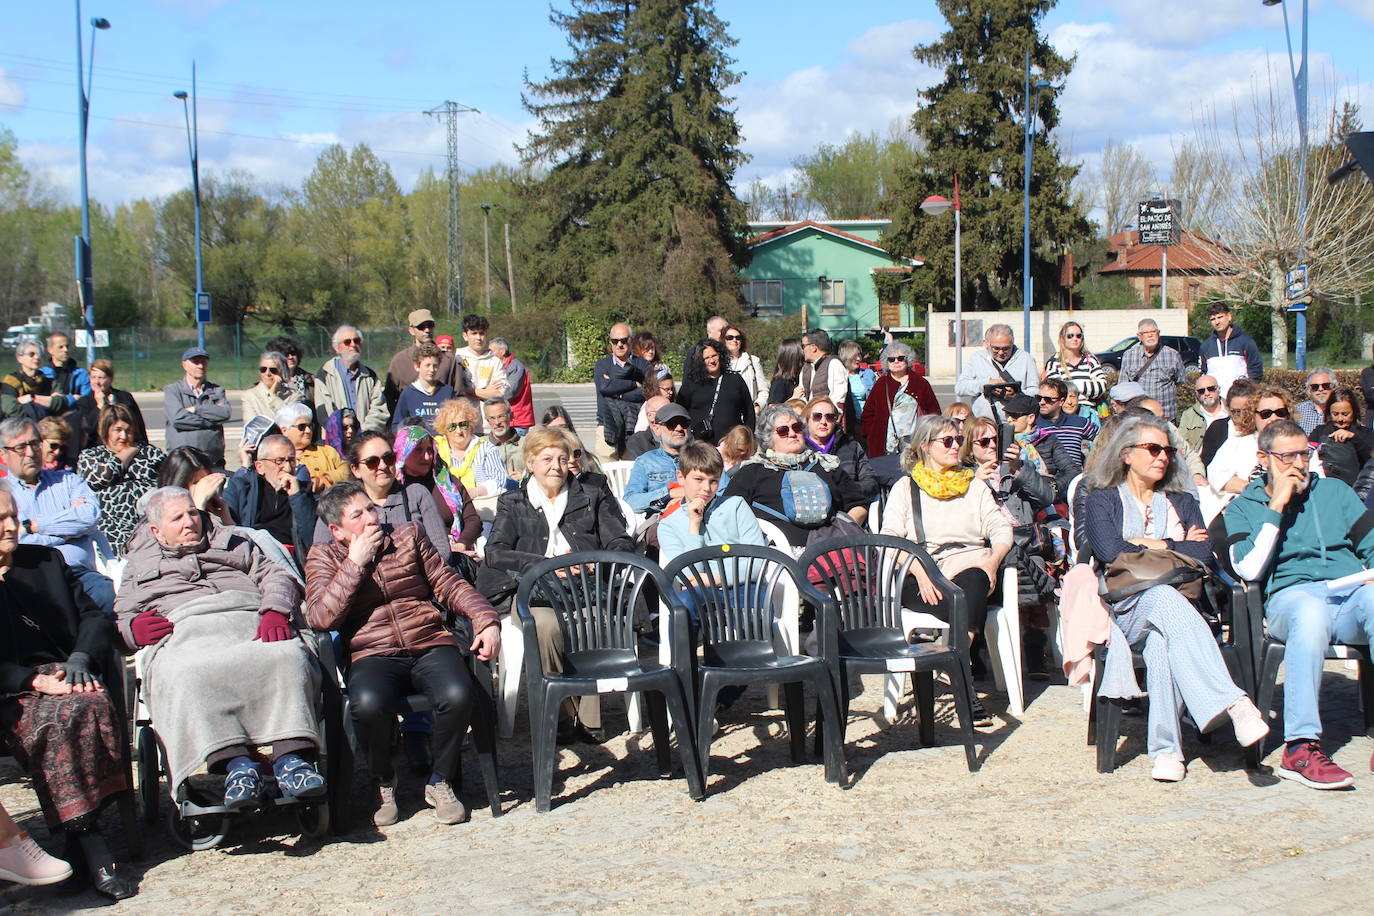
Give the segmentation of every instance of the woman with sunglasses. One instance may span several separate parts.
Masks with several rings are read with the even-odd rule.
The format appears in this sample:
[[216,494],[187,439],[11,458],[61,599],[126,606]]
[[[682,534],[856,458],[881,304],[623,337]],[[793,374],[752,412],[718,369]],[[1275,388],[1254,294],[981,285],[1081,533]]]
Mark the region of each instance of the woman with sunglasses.
[[334,447],[326,443],[316,441],[314,435],[314,412],[305,402],[284,405],[273,417],[279,430],[295,447],[297,460],[310,472],[312,493],[319,494],[331,486],[350,478],[348,468],[340,454]]
[[[842,467],[840,459],[834,455],[820,453],[808,446],[805,423],[800,413],[785,405],[769,405],[762,413],[757,426],[758,454],[738,464],[731,474],[725,498],[740,496],[755,509],[757,515],[776,524],[792,547],[805,547],[814,530],[834,527],[838,518],[844,514],[850,523],[861,524],[866,519],[868,501],[859,485]],[[830,494],[830,514],[819,524],[800,525],[788,518],[782,495],[784,477],[787,471],[811,471],[826,485]],[[851,525],[839,522],[840,526],[853,530]]]
[[1106,371],[1098,359],[1088,350],[1082,326],[1075,321],[1068,321],[1061,326],[1058,337],[1058,350],[1050,355],[1046,361],[1043,378],[1055,377],[1074,384],[1078,389],[1080,402],[1097,409],[1107,394]]
[[737,425],[755,425],[755,407],[750,391],[741,376],[728,368],[728,356],[723,344],[708,338],[702,338],[687,359],[684,383],[677,393],[676,402],[688,411],[692,420],[691,430],[696,439],[715,445],[721,436]]
[[901,441],[912,433],[917,416],[940,413],[940,406],[931,386],[918,367],[913,349],[905,343],[893,342],[883,348],[880,359],[885,372],[879,376],[868,394],[860,421],[860,437],[866,445],[869,457],[874,458],[895,453]]
[[347,455],[356,436],[361,428],[356,412],[349,408],[340,408],[329,415],[324,424],[324,442],[335,450],[341,458]]
[[436,438],[421,424],[413,423],[400,427],[392,446],[397,456],[397,476],[403,485],[420,485],[430,491],[442,520],[447,527],[449,543],[454,555],[462,555],[476,559],[475,543],[483,531],[483,524],[475,503],[466,487],[452,476],[447,467],[437,460]]
[[[524,453],[528,476],[519,488],[501,494],[495,520],[485,549],[486,568],[507,573],[502,577],[482,575],[482,591],[498,610],[505,608],[516,589],[521,573],[543,559],[583,550],[633,550],[633,544],[617,502],[609,491],[574,480],[569,467],[575,439],[558,428],[536,427],[525,436]],[[579,740],[600,744],[604,739],[597,696],[566,701],[560,713],[558,740],[561,745]],[[558,619],[550,607],[532,607],[544,671],[551,674],[562,670],[563,642]],[[520,628],[518,615],[512,621]]]
[[[1264,428],[1279,419],[1292,419],[1296,414],[1293,400],[1286,390],[1277,386],[1263,386],[1252,397],[1236,400],[1232,398],[1243,379],[1237,379],[1228,392],[1228,408],[1231,414],[1230,423],[1238,434],[1228,437],[1216,450],[1206,470],[1209,485],[1220,495],[1222,508],[1259,475],[1261,470],[1257,458],[1257,436]],[[1314,458],[1310,468],[1321,476],[1326,476],[1320,462]],[[1211,431],[1210,427],[1204,436],[1204,445]]]
[[803,412],[807,427],[805,438],[806,445],[819,454],[832,455],[839,459],[841,468],[856,482],[867,503],[876,497],[880,486],[878,479],[868,459],[866,449],[840,429],[840,411],[828,397],[817,397],[807,404]]
[[[369,498],[377,508],[379,517],[384,524],[395,526],[408,522],[418,523],[442,559],[447,563],[452,553],[446,524],[429,489],[418,483],[403,483],[398,476],[397,456],[387,435],[368,429],[358,434],[347,457],[350,472],[363,486]],[[324,521],[320,519],[315,527],[313,544],[329,543],[333,537]]]
[[77,472],[97,495],[101,510],[98,525],[117,557],[124,557],[126,543],[142,516],[141,499],[156,488],[160,470],[165,457],[164,452],[144,440],[142,428],[130,410],[122,404],[113,403],[101,410],[98,431],[101,444],[82,451],[78,459]]
[[477,403],[465,397],[444,402],[435,416],[436,443],[438,460],[453,479],[461,483],[474,498],[495,497],[506,490],[507,472],[500,451],[481,432]]
[[732,325],[726,328],[721,339],[726,349],[728,357],[728,367],[739,375],[746,385],[756,409],[761,410],[767,403],[769,392],[769,381],[762,368],[761,360],[747,351],[747,335],[741,328]]
[[[966,437],[950,419],[937,414],[921,417],[901,460],[907,475],[892,487],[882,517],[882,534],[905,538],[921,545],[935,561],[942,574],[964,592],[971,651],[970,663],[976,674],[981,674],[982,666],[971,662],[986,622],[990,601],[1000,582],[1000,569],[1013,544],[1013,526],[987,485],[976,483],[974,470],[961,466],[961,453]],[[914,581],[908,583],[903,596],[904,606],[938,605],[944,595],[919,565],[912,565]],[[974,727],[988,727],[993,722],[976,695],[973,710]]]
[[[1125,638],[1111,638],[1099,695],[1122,699],[1139,696],[1129,650],[1139,650],[1145,658],[1148,703],[1147,753],[1153,760],[1152,779],[1177,783],[1187,775],[1179,726],[1180,700],[1203,732],[1229,715],[1243,747],[1262,740],[1268,729],[1255,706],[1230,678],[1213,633],[1196,608],[1172,586],[1158,585],[1111,605],[1113,631]],[[1113,428],[1107,441],[1098,444],[1103,460],[1094,461],[1081,484],[1088,490],[1081,520],[1095,562],[1100,570],[1123,555],[1149,548],[1172,550],[1206,564],[1212,563],[1212,548],[1196,498],[1186,491],[1190,478],[1178,455],[1167,422],[1154,416],[1129,416]]]
[[288,364],[285,356],[279,352],[267,351],[262,354],[258,362],[258,381],[254,386],[246,390],[242,397],[242,418],[245,423],[257,416],[273,418],[283,406],[301,401],[301,394],[290,385]]
[[[1308,437],[1319,446],[1319,453],[1326,475],[1338,479],[1354,487],[1362,469],[1369,461],[1374,448],[1374,432],[1362,424],[1358,393],[1351,388],[1337,388],[1332,392],[1325,405],[1323,423],[1315,428]],[[1367,494],[1360,493],[1361,499]]]

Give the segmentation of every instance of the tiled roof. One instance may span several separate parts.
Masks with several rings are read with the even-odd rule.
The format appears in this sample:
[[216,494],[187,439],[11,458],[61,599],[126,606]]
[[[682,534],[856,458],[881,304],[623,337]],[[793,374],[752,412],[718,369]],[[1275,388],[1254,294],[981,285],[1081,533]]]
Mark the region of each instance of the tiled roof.
[[[1180,245],[1169,246],[1168,263],[1170,271],[1192,271],[1208,273],[1230,273],[1233,269],[1229,265],[1235,257],[1231,250],[1220,242],[1197,233],[1183,232]],[[1159,273],[1163,265],[1163,246],[1137,244],[1138,233],[1133,230],[1115,234],[1107,240],[1113,260],[1099,270],[1101,274]]]
[[843,231],[829,225],[811,220],[804,220],[762,233],[747,240],[746,247],[752,248],[775,241],[804,230],[810,229],[863,246],[893,259],[906,261],[913,266],[925,263],[918,259],[895,256],[876,242]]

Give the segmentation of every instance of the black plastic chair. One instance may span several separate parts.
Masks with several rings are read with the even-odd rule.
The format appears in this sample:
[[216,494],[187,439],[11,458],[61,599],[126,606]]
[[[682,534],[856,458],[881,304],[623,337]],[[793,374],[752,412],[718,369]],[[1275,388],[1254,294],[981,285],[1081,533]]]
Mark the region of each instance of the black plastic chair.
[[[347,833],[355,763],[359,749],[350,711],[346,686],[348,647],[341,639],[337,647],[329,631],[316,631],[319,644],[318,654],[323,670],[323,711],[326,772],[333,832],[337,834]],[[468,653],[471,634],[460,632],[456,634],[460,651],[478,688],[477,699],[469,726],[472,747],[477,755],[492,818],[502,815],[496,741],[497,724],[493,680],[490,663],[480,661]],[[406,696],[398,713],[430,711],[433,706],[423,693]],[[461,758],[453,780],[456,792],[461,784]],[[452,612],[444,611],[450,630],[454,629]]]
[[[672,716],[689,791],[695,800],[704,797],[691,726],[695,720],[689,677],[688,621],[684,609],[668,601],[671,664],[665,667],[654,657],[641,657],[635,627],[636,608],[646,606],[649,585],[655,585],[659,595],[669,594],[663,571],[642,556],[614,551],[585,551],[542,560],[523,573],[514,603],[522,626],[533,746],[536,811],[550,811],[557,756],[558,711],[565,698],[613,692],[641,693],[647,704],[660,775],[671,776],[668,711]],[[543,670],[531,606],[551,606],[559,622],[564,644],[563,672],[553,674]]]
[[[919,740],[924,747],[934,745],[934,673],[941,670],[948,675],[964,740],[968,768],[974,772],[978,766],[971,712],[973,694],[967,665],[954,645],[910,644],[902,618],[901,592],[913,565],[919,563],[940,588],[951,587],[948,599],[957,609],[951,619],[963,620],[963,592],[945,581],[929,554],[912,541],[897,537],[872,534],[818,542],[805,551],[797,564],[808,576],[806,587],[820,603],[817,632],[820,655],[832,664],[841,716],[839,723],[841,741],[849,715],[851,675],[910,672],[919,712]],[[817,736],[819,742],[824,723],[818,715]]]
[[[724,687],[782,683],[793,763],[803,763],[806,757],[804,683],[812,683],[827,718],[840,722],[833,664],[825,659],[778,651],[780,636],[775,630],[775,602],[793,600],[793,595],[818,609],[821,604],[813,590],[804,590],[805,579],[795,561],[775,549],[755,546],[723,545],[698,548],[678,556],[666,571],[674,601],[681,600],[676,592],[684,592],[697,611],[703,654],[698,663],[694,653],[697,714],[697,744],[702,780],[707,778],[717,696]],[[824,743],[825,773],[828,782],[846,784],[842,729],[832,729]]]

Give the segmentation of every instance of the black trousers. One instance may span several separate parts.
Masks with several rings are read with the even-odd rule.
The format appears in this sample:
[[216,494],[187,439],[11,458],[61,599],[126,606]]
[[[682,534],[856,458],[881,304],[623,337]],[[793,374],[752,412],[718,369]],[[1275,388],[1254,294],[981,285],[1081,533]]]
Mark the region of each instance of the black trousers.
[[447,781],[456,771],[462,742],[469,725],[478,689],[457,646],[441,646],[426,651],[418,656],[371,656],[353,662],[347,678],[351,714],[356,734],[373,777],[390,782],[394,777],[391,759],[396,716],[402,711],[405,697],[417,693],[425,694],[433,708],[432,752],[434,772]]
[[[963,590],[969,629],[980,635],[986,624],[990,599],[988,577],[981,568],[969,568],[952,577],[951,582]],[[904,583],[902,596],[903,606],[912,609],[921,609],[948,623],[947,614],[943,607],[932,608],[925,605],[920,596],[919,587],[914,576],[909,575]]]

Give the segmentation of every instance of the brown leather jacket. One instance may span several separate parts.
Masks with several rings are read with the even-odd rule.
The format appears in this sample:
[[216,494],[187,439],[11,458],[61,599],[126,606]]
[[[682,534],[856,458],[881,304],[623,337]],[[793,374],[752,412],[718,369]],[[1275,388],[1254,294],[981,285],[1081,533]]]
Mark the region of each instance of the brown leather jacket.
[[431,601],[436,600],[452,611],[470,618],[474,634],[498,623],[498,614],[470,584],[444,562],[414,522],[383,527],[386,535],[375,559],[364,568],[349,559],[347,546],[336,540],[319,543],[311,550],[306,567],[306,617],[313,628],[340,631],[349,642],[351,660],[377,655],[411,656],[439,646],[456,644],[453,635],[444,627],[441,613]]

